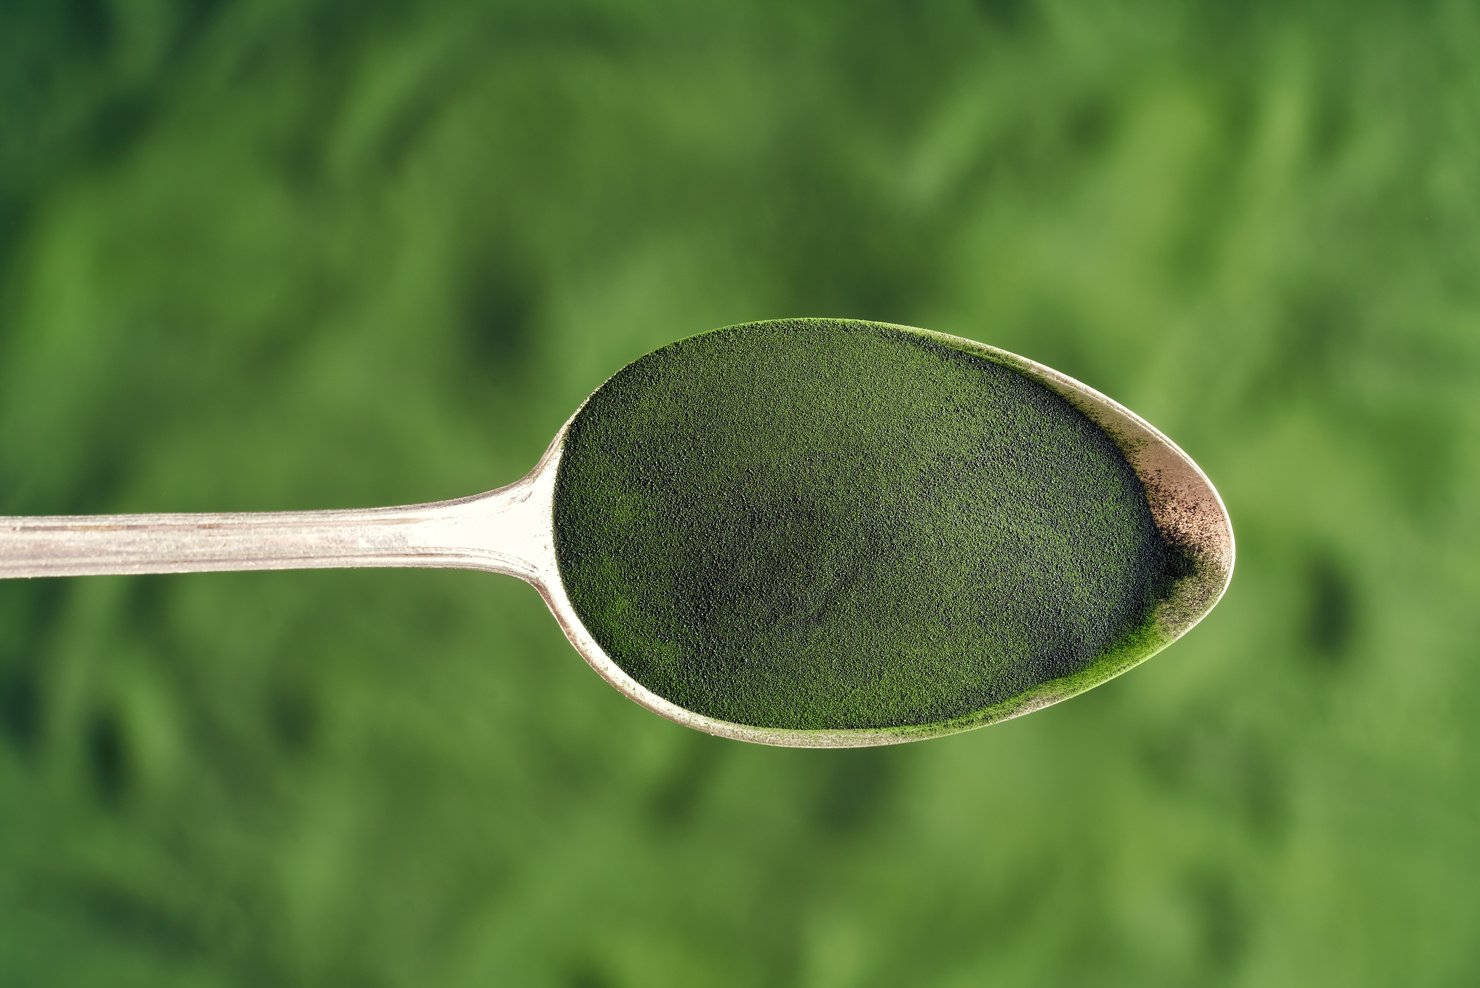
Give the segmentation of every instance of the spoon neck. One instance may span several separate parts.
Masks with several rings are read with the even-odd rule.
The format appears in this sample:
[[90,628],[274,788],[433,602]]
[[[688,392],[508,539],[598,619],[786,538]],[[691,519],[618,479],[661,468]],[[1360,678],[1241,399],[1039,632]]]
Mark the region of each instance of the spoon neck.
[[549,522],[540,518],[536,486],[524,481],[484,494],[452,501],[376,509],[289,512],[0,517],[0,578],[370,567],[459,567],[503,572],[537,583],[543,573]]

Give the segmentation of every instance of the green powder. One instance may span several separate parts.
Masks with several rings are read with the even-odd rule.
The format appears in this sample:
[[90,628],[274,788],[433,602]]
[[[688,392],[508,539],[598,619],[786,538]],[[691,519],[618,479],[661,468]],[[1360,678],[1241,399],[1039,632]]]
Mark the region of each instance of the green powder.
[[1140,481],[1111,440],[1054,392],[984,355],[899,327],[848,321],[799,320],[746,324],[683,340],[637,360],[599,389],[572,422],[557,479],[554,518],[559,569],[571,603],[597,642],[635,680],[662,697],[709,717],[754,726],[796,729],[902,728],[993,715],[1072,678],[1109,676],[1149,639],[1148,613],[1177,562],[1154,528]]

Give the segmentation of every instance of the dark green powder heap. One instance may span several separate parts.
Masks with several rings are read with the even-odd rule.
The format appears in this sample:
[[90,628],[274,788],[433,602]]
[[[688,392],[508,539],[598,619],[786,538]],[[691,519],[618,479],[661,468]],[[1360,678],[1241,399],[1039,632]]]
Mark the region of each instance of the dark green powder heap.
[[803,729],[887,728],[929,724],[978,714],[1085,670],[1145,632],[1149,605],[1164,586],[1171,555],[1154,529],[1140,482],[1111,440],[1059,396],[1013,370],[923,334],[871,323],[804,320],[747,324],[691,338],[647,355],[621,371],[592,397],[571,426],[556,485],[555,530],[559,568],[572,604],[601,647],[639,683],[685,708],[723,720],[757,726]]

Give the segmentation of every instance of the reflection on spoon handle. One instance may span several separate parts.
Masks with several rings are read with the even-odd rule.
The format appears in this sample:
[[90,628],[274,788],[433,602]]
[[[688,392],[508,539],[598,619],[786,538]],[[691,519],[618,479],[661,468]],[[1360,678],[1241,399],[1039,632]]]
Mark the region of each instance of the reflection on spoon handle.
[[538,568],[522,548],[527,544],[528,486],[521,483],[472,498],[401,507],[334,511],[86,516],[0,517],[0,578],[366,567],[454,567],[493,570],[532,580]]

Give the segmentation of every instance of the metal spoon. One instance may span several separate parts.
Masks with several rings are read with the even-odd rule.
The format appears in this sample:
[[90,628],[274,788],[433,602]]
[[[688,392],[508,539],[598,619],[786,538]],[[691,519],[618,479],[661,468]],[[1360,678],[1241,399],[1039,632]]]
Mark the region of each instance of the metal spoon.
[[[615,688],[657,714],[705,732],[751,742],[802,747],[852,747],[913,740],[966,729],[959,724],[908,734],[870,730],[803,731],[759,727],[722,721],[683,708],[639,684],[602,650],[571,606],[557,563],[553,527],[555,481],[573,415],[560,429],[543,457],[527,476],[506,487],[456,500],[374,509],[296,512],[0,517],[0,578],[368,567],[428,567],[473,569],[518,576],[539,591],[575,649]],[[1114,440],[1143,483],[1154,523],[1166,539],[1184,548],[1195,562],[1194,573],[1175,582],[1152,614],[1168,644],[1191,628],[1216,605],[1231,577],[1236,552],[1230,521],[1218,493],[1197,465],[1163,434],[1120,404],[1050,367],[974,341],[928,333],[955,346],[979,352],[1053,389]],[[1097,682],[1020,706],[1005,716],[1016,717],[1085,690]],[[1128,667],[1107,670],[1102,682]]]

